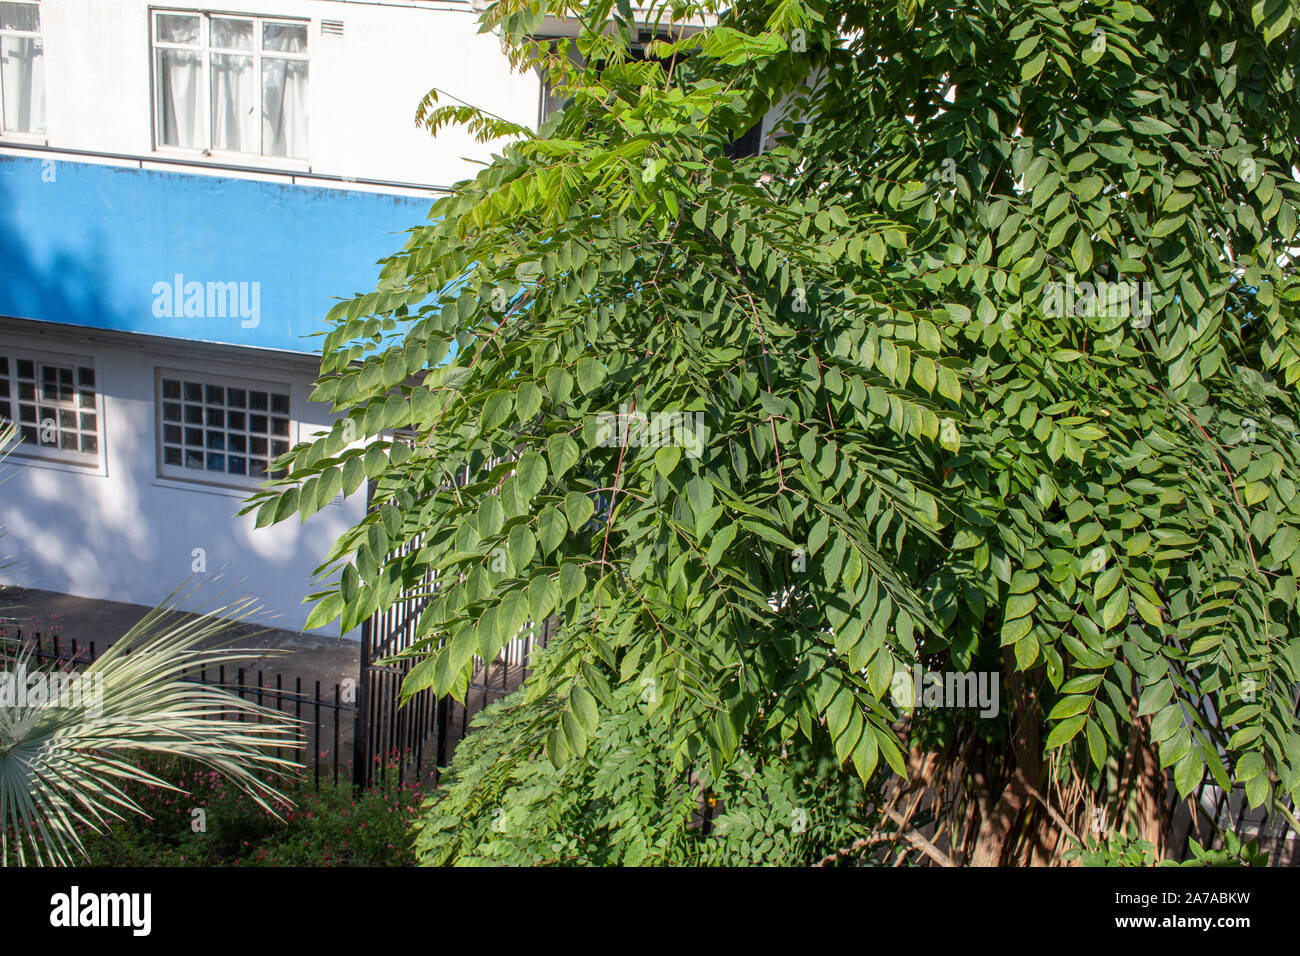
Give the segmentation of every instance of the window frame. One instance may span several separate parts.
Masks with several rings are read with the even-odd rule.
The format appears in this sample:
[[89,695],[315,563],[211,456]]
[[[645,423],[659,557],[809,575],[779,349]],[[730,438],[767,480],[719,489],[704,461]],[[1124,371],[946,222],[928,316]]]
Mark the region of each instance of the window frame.
[[[155,152],[172,153],[188,156],[207,156],[229,162],[262,162],[309,168],[309,155],[299,157],[268,154],[264,151],[263,83],[262,68],[263,58],[300,61],[308,64],[308,88],[310,92],[310,18],[175,7],[149,6],[149,42],[151,101],[151,125]],[[258,109],[257,151],[238,151],[213,147],[213,121],[211,79],[211,59],[213,55],[245,56],[253,59]],[[159,50],[182,50],[200,53],[199,96],[201,116],[201,146],[183,146],[164,143],[162,125],[162,85],[159,81]],[[254,42],[251,51],[213,46],[211,36],[212,18],[253,22]],[[306,52],[264,51],[264,24],[278,24],[304,27],[307,46]],[[194,45],[159,40],[159,16],[190,16],[199,19],[199,36]],[[308,155],[310,151],[311,123],[309,114],[307,120]]]
[[[290,450],[298,443],[301,423],[295,416],[295,390],[291,381],[286,379],[248,379],[216,372],[176,367],[156,366],[154,372],[154,407],[156,476],[163,481],[247,491],[261,488],[271,477],[268,465],[278,456],[271,453],[271,441],[280,439],[273,437],[269,420],[267,434],[267,474],[260,476],[232,474],[226,471],[190,468],[184,465],[169,465],[165,459],[165,446],[176,444],[165,440],[165,427],[176,423],[166,421],[164,403],[170,401],[164,397],[164,379],[180,380],[183,391],[185,382],[200,384],[205,390],[209,387],[268,393],[267,418],[284,417],[288,421],[287,434],[283,439]],[[272,394],[283,394],[288,401],[288,413],[282,416],[274,415],[270,404]],[[232,433],[227,423],[218,427],[227,438]],[[243,456],[246,461],[254,456],[246,447]],[[205,421],[201,427],[205,432],[214,428]],[[228,396],[222,407],[228,412],[230,408]],[[179,428],[193,427],[182,419]],[[245,437],[250,437],[247,426],[241,431]],[[219,452],[224,456],[230,454],[227,447]],[[245,405],[245,414],[256,414]],[[182,394],[182,417],[186,402]],[[205,399],[200,406],[206,409],[209,404]],[[182,450],[187,444],[182,440]]]
[[[18,361],[30,361],[34,364],[32,381],[38,392],[34,403],[38,408],[37,434],[42,428],[39,412],[42,400],[39,396],[43,368],[71,368],[73,375],[72,387],[74,395],[86,390],[80,386],[80,372],[88,368],[95,378],[93,387],[95,424],[93,431],[96,443],[96,452],[73,451],[24,439],[10,450],[11,457],[35,462],[74,466],[89,471],[102,471],[105,459],[104,395],[101,389],[101,370],[95,358],[89,355],[52,352],[22,348],[3,348],[0,353],[7,363],[6,371],[0,374],[0,390],[8,389],[0,398],[9,403],[14,423],[20,430],[23,426],[20,407]],[[89,434],[91,430],[82,428],[80,416],[86,413],[75,396],[70,411],[78,416],[77,435]],[[65,410],[56,404],[56,410]]]
[[[46,105],[44,83],[42,87],[42,111],[45,121],[40,129],[27,131],[10,128],[5,114],[3,88],[3,77],[0,75],[0,138],[13,139],[28,141],[45,141],[48,131],[48,118],[45,114]],[[7,37],[34,39],[40,41],[42,60],[44,60],[44,51],[45,38],[40,20],[41,0],[6,0],[6,2],[35,8],[38,22],[36,31],[31,31],[0,28],[0,38]]]

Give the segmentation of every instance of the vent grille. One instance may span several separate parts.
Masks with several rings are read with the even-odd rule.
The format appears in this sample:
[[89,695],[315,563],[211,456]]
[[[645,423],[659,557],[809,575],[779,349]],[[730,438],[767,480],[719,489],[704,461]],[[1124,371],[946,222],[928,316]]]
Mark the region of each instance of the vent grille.
[[321,21],[321,35],[326,36],[344,36],[344,23],[340,20],[333,20],[325,19]]

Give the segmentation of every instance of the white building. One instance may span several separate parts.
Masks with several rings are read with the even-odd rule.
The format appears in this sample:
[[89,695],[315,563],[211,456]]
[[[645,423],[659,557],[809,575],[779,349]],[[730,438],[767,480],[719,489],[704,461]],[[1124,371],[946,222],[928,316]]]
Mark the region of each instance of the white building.
[[220,576],[231,597],[252,594],[265,605],[264,622],[298,630],[305,621],[312,573],[337,535],[361,516],[362,492],[309,519],[254,531],[252,517],[234,517],[273,457],[330,420],[328,409],[308,402],[321,319],[336,298],[374,289],[378,258],[401,249],[404,229],[424,221],[432,196],[471,175],[490,150],[456,128],[432,138],[413,123],[416,104],[434,86],[515,122],[536,124],[543,96],[537,76],[511,73],[497,37],[478,33],[477,12],[469,3],[404,0],[225,0],[218,5],[113,0],[5,0],[0,3],[0,417],[19,422],[25,439],[0,472],[0,553],[19,562],[0,573],[0,582],[139,604],[155,604],[192,575]]

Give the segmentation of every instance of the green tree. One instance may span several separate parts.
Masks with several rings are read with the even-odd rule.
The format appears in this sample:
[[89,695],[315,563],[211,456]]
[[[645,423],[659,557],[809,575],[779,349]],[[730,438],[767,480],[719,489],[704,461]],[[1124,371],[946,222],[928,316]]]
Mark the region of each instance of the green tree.
[[[827,734],[837,760],[864,778],[941,793],[924,819],[943,830],[954,862],[1054,861],[1098,814],[1161,849],[1168,768],[1182,798],[1208,778],[1282,814],[1300,786],[1293,689],[1300,674],[1296,589],[1300,567],[1295,385],[1300,376],[1296,267],[1300,106],[1295,90],[1300,4],[995,0],[655,4],[635,22],[628,3],[501,0],[482,16],[522,68],[539,68],[568,105],[536,134],[431,93],[418,114],[432,132],[453,121],[510,141],[484,170],[443,199],[383,268],[379,289],[332,309],[315,396],[343,414],[329,435],[290,452],[288,477],[251,502],[261,524],[310,513],[370,480],[374,509],[335,546],[313,619],[353,625],[412,589],[427,594],[416,665],[403,690],[464,694],[473,655],[492,658],[528,618],[562,621],[529,695],[553,701],[543,746],[556,766],[585,754],[622,685],[653,681],[676,767],[710,758],[720,773],[741,749],[776,755],[784,742]],[[998,718],[911,706],[894,679],[916,668],[998,672],[1005,695]],[[729,160],[728,143],[766,115],[776,118],[762,155]],[[616,425],[621,415],[692,426],[664,442]],[[535,38],[548,14],[579,22],[576,41]]]

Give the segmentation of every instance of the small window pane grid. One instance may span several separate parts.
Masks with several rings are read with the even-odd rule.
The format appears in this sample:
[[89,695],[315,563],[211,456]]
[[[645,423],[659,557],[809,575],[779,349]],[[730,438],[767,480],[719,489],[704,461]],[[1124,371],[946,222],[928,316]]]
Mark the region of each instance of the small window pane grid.
[[189,473],[249,480],[282,477],[283,471],[269,472],[270,461],[288,452],[290,445],[290,404],[288,394],[268,389],[257,389],[204,382],[178,377],[163,377],[160,382],[162,465],[168,469],[181,469]]
[[26,452],[83,462],[97,462],[99,454],[99,411],[94,368],[87,366],[42,361],[35,359],[8,355],[0,357],[0,420],[16,423],[23,443],[17,449],[19,454]]
[[9,133],[38,134],[46,132],[45,115],[43,41],[40,31],[39,5],[19,0],[3,0],[0,4],[0,131]]
[[[176,148],[306,160],[306,96],[296,100],[287,87],[305,91],[308,75],[307,22],[189,12],[156,12],[154,21],[155,123],[158,145]],[[302,127],[296,134],[286,131],[296,124]]]

